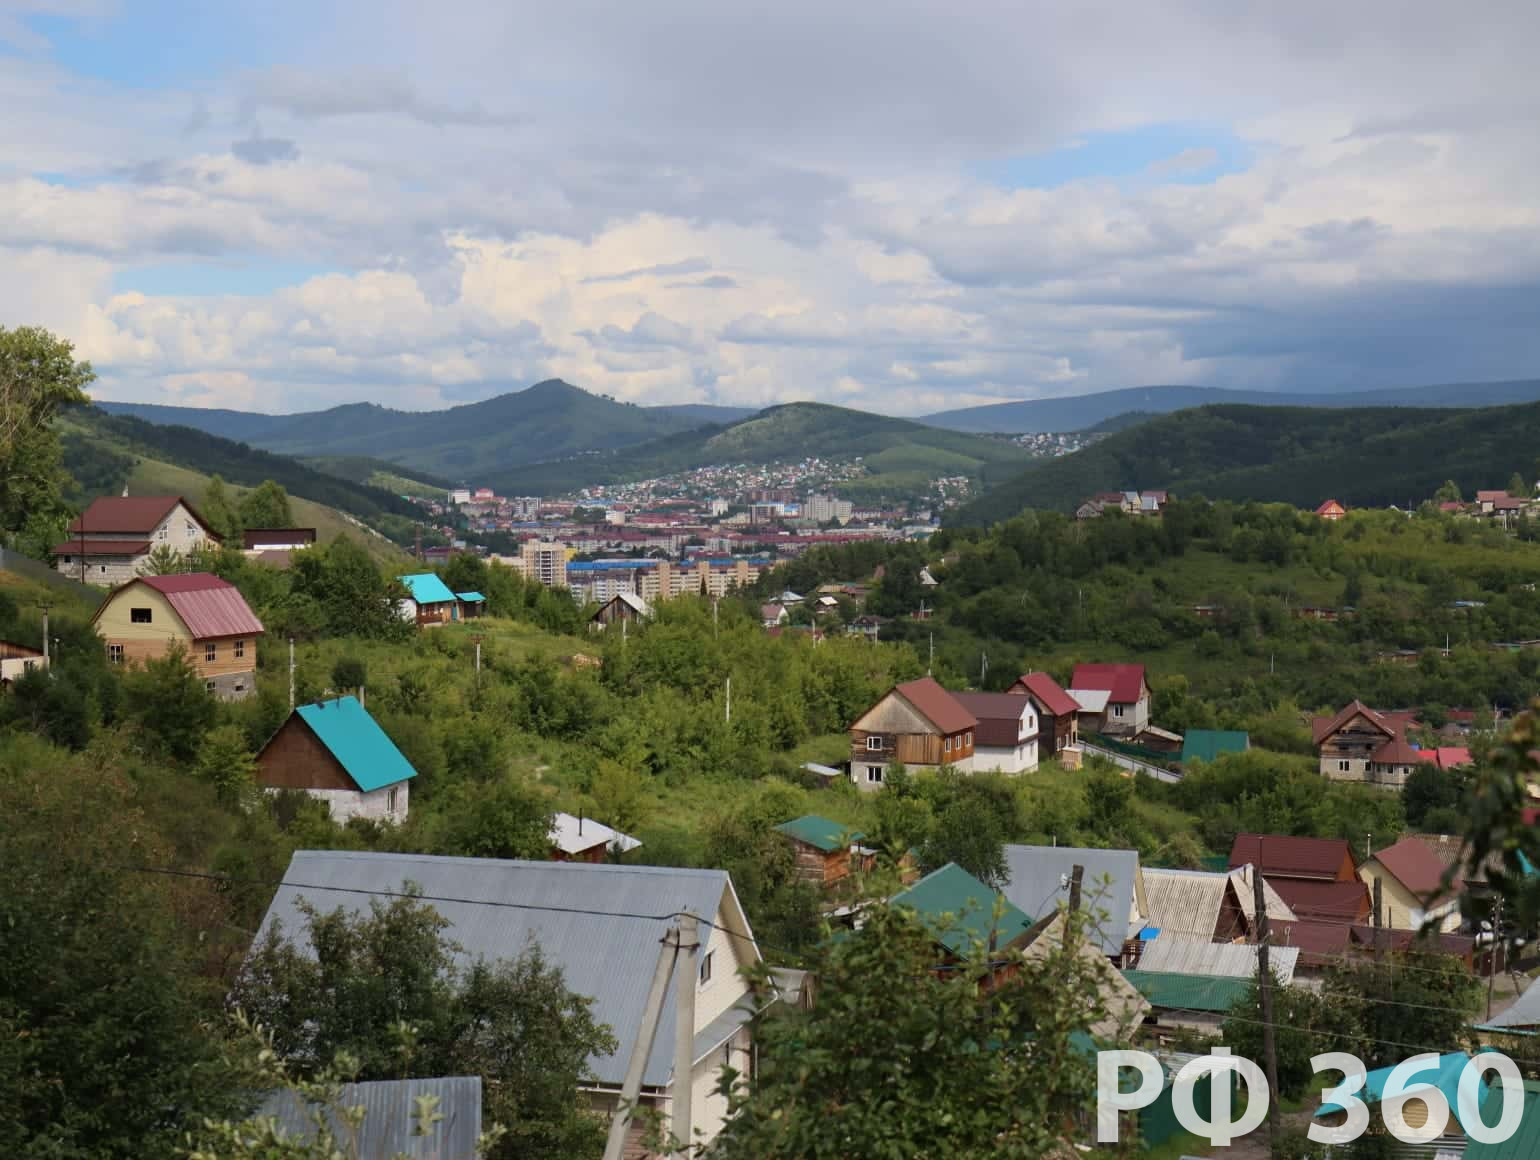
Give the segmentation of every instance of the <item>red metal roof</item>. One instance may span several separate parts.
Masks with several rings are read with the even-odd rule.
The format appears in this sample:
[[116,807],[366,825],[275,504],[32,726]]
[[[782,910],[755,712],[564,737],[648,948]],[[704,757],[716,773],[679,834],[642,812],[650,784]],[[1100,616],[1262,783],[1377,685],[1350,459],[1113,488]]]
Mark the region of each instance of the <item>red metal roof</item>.
[[1477,502],[1494,502],[1501,499],[1506,499],[1510,498],[1509,493],[1504,489],[1490,489],[1486,490],[1478,490],[1476,494]]
[[57,556],[135,556],[148,552],[150,546],[148,540],[106,540],[76,539],[63,542],[52,549],[52,553]]
[[1020,720],[1027,706],[1022,696],[1003,693],[979,692],[961,692],[950,694],[962,707],[977,719],[976,745],[997,748],[1013,748],[1023,739],[1020,734]]
[[1235,837],[1228,865],[1233,869],[1249,864],[1258,866],[1264,875],[1270,878],[1274,876],[1332,881],[1336,879],[1345,855],[1352,857],[1351,847],[1346,840],[1242,833]]
[[1138,701],[1145,685],[1145,672],[1143,664],[1082,664],[1076,666],[1072,674],[1071,687],[1076,689],[1109,691],[1109,701],[1120,703],[1134,703]]
[[234,585],[210,573],[191,573],[174,575],[145,577],[131,583],[143,583],[163,594],[167,599],[194,639],[234,636],[255,636],[265,630]]
[[1301,920],[1295,921],[1273,920],[1270,924],[1270,932],[1275,945],[1300,947],[1299,966],[1320,967],[1348,950],[1350,943],[1349,927],[1340,920]]
[[1341,729],[1356,715],[1362,714],[1370,723],[1383,730],[1390,739],[1398,734],[1397,719],[1404,719],[1408,724],[1412,714],[1385,714],[1370,708],[1362,702],[1355,699],[1331,717],[1317,717],[1312,720],[1313,743],[1319,745],[1326,738]]
[[1373,752],[1371,760],[1376,763],[1391,765],[1411,765],[1425,762],[1436,763],[1436,750],[1417,750],[1401,737],[1397,736],[1386,742]]
[[1416,837],[1407,837],[1373,855],[1373,860],[1378,861],[1384,869],[1412,893],[1425,897],[1443,896],[1448,892],[1443,888],[1442,877],[1445,867],[1444,863],[1426,842]]
[[1438,766],[1443,769],[1450,769],[1460,766],[1472,764],[1473,760],[1470,751],[1467,747],[1441,747],[1436,748]]
[[70,532],[105,533],[137,533],[145,537],[153,532],[178,503],[182,504],[204,529],[206,534],[213,535],[207,524],[188,501],[183,497],[175,495],[163,496],[105,496],[96,498],[69,527]]
[[933,678],[927,677],[895,686],[895,691],[912,705],[944,734],[954,734],[976,728],[978,723],[976,718]]
[[1017,679],[1017,685],[1037,700],[1042,710],[1056,717],[1073,716],[1079,712],[1079,704],[1046,672],[1030,672]]
[[1327,882],[1268,876],[1268,881],[1298,917],[1340,922],[1366,919],[1370,912],[1372,899],[1368,888],[1359,878],[1344,882]]
[[1334,499],[1328,499],[1318,506],[1314,514],[1321,515],[1336,513],[1343,513],[1346,511],[1339,502]]

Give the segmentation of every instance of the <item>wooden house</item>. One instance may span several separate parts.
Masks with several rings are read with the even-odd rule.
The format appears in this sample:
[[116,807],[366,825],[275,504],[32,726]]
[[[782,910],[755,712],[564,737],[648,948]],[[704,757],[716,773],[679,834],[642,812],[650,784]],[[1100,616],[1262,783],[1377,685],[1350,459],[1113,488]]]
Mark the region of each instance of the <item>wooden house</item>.
[[155,547],[166,547],[184,556],[198,548],[218,543],[220,539],[186,499],[180,496],[123,496],[97,497],[68,527],[69,538],[51,548],[57,571],[83,583],[107,586],[125,585],[143,572]]
[[407,596],[398,603],[398,612],[402,619],[413,622],[419,627],[435,627],[460,619],[460,604],[455,595],[437,574],[430,572],[399,576],[399,580],[407,589]]
[[601,630],[617,622],[638,622],[650,618],[652,614],[651,606],[640,596],[630,592],[618,592],[596,610],[589,623],[591,629]]
[[1007,692],[1028,697],[1035,703],[1039,719],[1039,760],[1051,757],[1066,748],[1078,745],[1079,704],[1045,672],[1030,672],[1020,677]]
[[1416,767],[1424,761],[1436,760],[1436,755],[1413,748],[1405,738],[1405,731],[1417,724],[1413,714],[1373,710],[1356,699],[1333,716],[1315,718],[1312,723],[1313,740],[1319,756],[1319,767],[1322,775],[1333,780],[1353,781],[1400,788]]
[[235,586],[209,572],[139,577],[113,591],[95,613],[92,623],[104,642],[111,664],[141,664],[180,645],[210,693],[227,700],[241,699],[254,693],[257,643],[265,630]]
[[1108,694],[1102,731],[1110,735],[1132,736],[1145,730],[1150,724],[1150,691],[1142,664],[1082,664],[1075,667],[1071,682],[1071,690],[1104,691]]
[[257,785],[269,790],[300,790],[327,804],[333,820],[340,823],[356,817],[398,823],[405,821],[408,810],[408,785],[416,771],[355,696],[347,696],[297,707],[257,754]]
[[1392,929],[1420,930],[1430,921],[1440,932],[1456,932],[1461,924],[1458,879],[1446,888],[1442,881],[1446,866],[1428,843],[1415,836],[1410,836],[1371,855],[1358,868],[1358,875],[1372,893],[1377,882],[1382,892],[1382,925]]
[[486,606],[486,597],[479,592],[473,591],[455,592],[455,596],[459,609],[459,617],[463,620],[478,619],[484,615]]
[[876,859],[874,853],[860,846],[861,833],[853,831],[842,824],[817,815],[805,815],[774,827],[791,845],[796,857],[797,875],[800,880],[826,888],[844,881],[853,873],[870,869]]
[[637,848],[642,844],[639,840],[592,819],[558,811],[553,817],[550,834],[552,860],[603,863],[609,853],[621,854]]
[[972,771],[977,719],[935,680],[928,677],[897,685],[851,726],[851,779],[862,789],[880,789],[887,770],[896,763],[909,768],[938,769],[947,765],[966,771]]

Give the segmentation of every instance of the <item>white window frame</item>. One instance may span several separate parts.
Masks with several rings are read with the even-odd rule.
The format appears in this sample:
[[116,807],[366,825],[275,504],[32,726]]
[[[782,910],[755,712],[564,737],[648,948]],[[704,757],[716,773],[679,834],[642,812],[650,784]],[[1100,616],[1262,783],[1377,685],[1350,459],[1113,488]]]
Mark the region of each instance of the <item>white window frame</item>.
[[217,690],[216,682],[211,679],[205,680],[205,688],[207,693],[215,693]]
[[971,748],[973,744],[974,736],[971,731],[966,734],[963,744],[959,748]]
[[881,784],[884,778],[883,767],[874,765],[866,767],[866,779],[869,784]]
[[398,793],[399,786],[391,786],[388,791],[387,802],[387,809],[389,813],[393,814],[397,811]]
[[1341,759],[1338,763],[1339,772],[1351,772],[1351,762],[1346,759]]
[[949,735],[944,738],[944,752],[949,754],[952,750],[952,739]]
[[866,737],[866,749],[870,752],[880,752],[884,747],[884,739],[880,734]]
[[712,979],[714,950],[708,950],[700,957],[699,978],[699,986],[703,988],[709,985]]
[[109,663],[122,665],[125,659],[124,645],[112,643],[107,645],[107,650]]
[[1120,718],[1124,715],[1123,708],[1124,708],[1122,704],[1114,704],[1112,707],[1114,716]]

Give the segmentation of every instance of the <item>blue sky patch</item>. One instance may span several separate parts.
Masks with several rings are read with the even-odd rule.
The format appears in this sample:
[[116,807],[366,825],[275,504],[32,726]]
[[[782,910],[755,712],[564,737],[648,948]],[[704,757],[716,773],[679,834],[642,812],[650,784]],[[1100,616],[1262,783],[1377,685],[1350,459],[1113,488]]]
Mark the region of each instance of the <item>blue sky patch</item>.
[[255,256],[228,256],[204,261],[188,260],[129,266],[114,272],[113,293],[139,292],[151,296],[265,295],[287,287],[296,286],[310,278],[332,272],[330,267]]
[[1078,180],[1096,179],[1124,181],[1143,179],[1155,184],[1205,184],[1227,174],[1244,171],[1251,163],[1251,149],[1231,132],[1217,127],[1175,123],[1147,125],[1134,129],[1085,135],[1065,145],[1049,151],[974,163],[970,168],[978,177],[1006,188],[1055,188]]
[[268,55],[269,29],[276,27],[272,12],[263,16],[264,5],[246,6],[196,0],[142,0],[132,5],[124,5],[102,19],[78,20],[53,12],[26,15],[26,26],[50,43],[50,56],[61,66],[76,74],[131,88],[161,88],[216,77],[235,68],[260,67]]

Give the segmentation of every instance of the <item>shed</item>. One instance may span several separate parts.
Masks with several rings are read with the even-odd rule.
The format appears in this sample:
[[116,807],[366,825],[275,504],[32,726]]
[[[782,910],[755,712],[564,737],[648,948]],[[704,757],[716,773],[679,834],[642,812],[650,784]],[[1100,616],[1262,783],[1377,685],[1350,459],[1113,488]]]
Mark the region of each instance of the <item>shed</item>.
[[454,594],[459,606],[460,616],[465,619],[477,618],[483,615],[486,607],[486,597],[479,592],[473,591],[459,592]]
[[1024,942],[1034,923],[1029,916],[1007,901],[996,920],[995,911],[999,894],[954,863],[950,863],[925,876],[891,899],[892,905],[910,908],[931,927],[938,943],[950,953],[961,956],[978,944],[1002,950]]
[[269,790],[299,789],[327,803],[333,820],[341,822],[356,816],[394,822],[404,821],[408,811],[408,782],[417,775],[414,768],[356,697],[348,696],[297,707],[257,754],[257,784]]
[[[823,886],[830,886],[847,878],[853,869],[866,869],[870,860],[858,844],[864,835],[839,822],[817,815],[810,814],[776,825],[775,830],[791,842],[796,853],[798,878]],[[859,864],[853,867],[853,852],[859,859]]]
[[642,843],[635,838],[592,819],[557,811],[553,816],[549,837],[552,845],[552,859],[558,861],[603,862],[607,852],[621,854],[640,847]]

